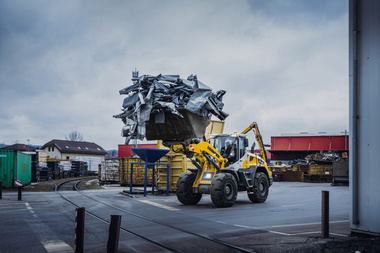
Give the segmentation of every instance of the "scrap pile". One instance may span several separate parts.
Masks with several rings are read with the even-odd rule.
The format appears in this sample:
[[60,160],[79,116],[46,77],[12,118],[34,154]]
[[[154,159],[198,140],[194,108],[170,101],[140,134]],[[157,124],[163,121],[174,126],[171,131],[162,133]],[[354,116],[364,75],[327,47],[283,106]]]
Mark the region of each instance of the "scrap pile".
[[347,152],[340,153],[338,152],[319,152],[321,153],[316,153],[307,155],[305,158],[308,164],[317,164],[320,162],[331,162],[331,163],[335,161],[346,161],[347,158],[348,160],[348,156]]
[[[154,138],[171,140],[179,140],[198,137],[196,133],[200,132],[204,132],[203,126],[207,126],[212,114],[223,120],[229,115],[222,111],[223,107],[222,98],[226,91],[222,90],[214,92],[203,83],[198,80],[196,75],[191,75],[186,79],[181,79],[179,75],[161,75],[156,76],[144,75],[138,77],[138,72],[133,72],[132,85],[119,91],[120,95],[127,95],[123,103],[122,113],[113,116],[116,118],[121,118],[124,124],[122,131],[122,136],[127,138],[125,142],[127,145],[131,139],[138,139],[142,140],[145,136],[148,140],[153,140]],[[186,129],[190,123],[191,127],[198,128],[181,134],[181,129]],[[162,132],[165,128],[173,134],[156,134],[154,131]],[[185,117],[187,121],[181,125],[177,124]],[[193,124],[198,118],[202,120],[200,124]]]
[[333,151],[328,151],[330,152],[322,152],[310,154],[305,157],[305,159],[298,159],[294,160],[289,163],[290,166],[301,165],[313,165],[330,163],[335,162],[342,162],[347,160],[348,158],[348,153],[346,152],[341,153]]

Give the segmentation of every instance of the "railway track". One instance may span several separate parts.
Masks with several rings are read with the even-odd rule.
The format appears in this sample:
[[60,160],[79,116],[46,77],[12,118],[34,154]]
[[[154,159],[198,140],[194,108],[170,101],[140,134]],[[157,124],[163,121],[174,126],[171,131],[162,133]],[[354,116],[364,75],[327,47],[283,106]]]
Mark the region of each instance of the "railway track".
[[[175,234],[178,237],[194,238],[198,243],[210,245],[211,249],[210,252],[216,251],[223,252],[253,252],[243,248],[208,236],[193,232],[189,229],[180,228],[179,226],[175,226],[143,215],[135,212],[129,211],[125,209],[105,202],[85,194],[77,187],[81,182],[88,179],[79,178],[66,181],[55,186],[55,191],[59,196],[72,205],[78,208],[83,206],[83,201],[80,206],[68,197],[61,193],[63,190],[76,191],[81,197],[85,198],[95,205],[104,205],[109,210],[117,211],[128,217],[127,220],[135,219],[145,226],[152,226],[159,227],[155,230],[170,231],[171,234]],[[180,247],[182,243],[178,242],[175,246],[171,243],[158,241],[151,238],[149,236],[143,235],[142,231],[139,232],[128,229],[122,224],[120,231],[122,232],[145,241],[146,243],[154,245],[164,251],[169,252],[180,252],[184,249]],[[104,218],[104,215],[99,215],[92,211],[87,211],[91,208],[84,206],[86,208],[86,214],[104,223],[109,224],[110,222]]]

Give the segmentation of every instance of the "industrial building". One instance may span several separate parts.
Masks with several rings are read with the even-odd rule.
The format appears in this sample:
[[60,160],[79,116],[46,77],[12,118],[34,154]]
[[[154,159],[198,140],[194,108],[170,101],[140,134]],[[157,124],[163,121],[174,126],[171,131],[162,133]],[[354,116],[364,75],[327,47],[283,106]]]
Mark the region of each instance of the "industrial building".
[[348,131],[338,133],[311,133],[303,132],[296,134],[283,134],[280,136],[271,136],[271,147],[270,152],[272,161],[290,161],[298,159],[304,159],[308,155],[315,153],[319,153],[323,152],[325,153],[332,152],[336,153],[340,155],[345,152],[348,152],[349,144],[349,140]]

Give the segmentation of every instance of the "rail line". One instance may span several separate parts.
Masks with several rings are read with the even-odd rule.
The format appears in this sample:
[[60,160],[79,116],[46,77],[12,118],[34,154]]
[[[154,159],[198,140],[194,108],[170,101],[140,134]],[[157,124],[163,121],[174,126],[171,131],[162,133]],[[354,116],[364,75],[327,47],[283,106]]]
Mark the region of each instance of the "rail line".
[[[232,244],[213,238],[203,235],[199,234],[177,227],[170,225],[136,213],[131,212],[110,204],[105,203],[87,195],[83,194],[78,188],[78,184],[89,178],[81,178],[77,179],[74,179],[63,182],[55,186],[55,191],[59,196],[72,205],[79,208],[79,206],[58,192],[62,186],[71,182],[75,182],[72,188],[77,192],[83,196],[96,202],[114,209],[119,211],[149,222],[172,229],[179,231],[183,233],[198,237],[202,239],[206,240],[222,245],[240,252],[248,253],[252,253],[252,251],[248,250]],[[164,245],[158,242],[152,240],[142,235],[136,233],[128,229],[121,227],[120,230],[134,236],[153,244],[163,249],[173,252],[178,252],[177,250]],[[93,213],[86,210],[85,212],[89,215],[102,222],[110,225],[110,222],[104,219]]]

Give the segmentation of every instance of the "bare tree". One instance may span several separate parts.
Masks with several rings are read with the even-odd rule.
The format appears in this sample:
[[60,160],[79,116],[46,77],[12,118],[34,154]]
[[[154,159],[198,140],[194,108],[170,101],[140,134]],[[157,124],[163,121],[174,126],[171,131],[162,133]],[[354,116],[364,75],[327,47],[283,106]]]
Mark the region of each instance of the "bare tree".
[[75,130],[75,131],[70,132],[67,136],[65,135],[66,140],[75,141],[84,141],[84,139],[83,134]]

